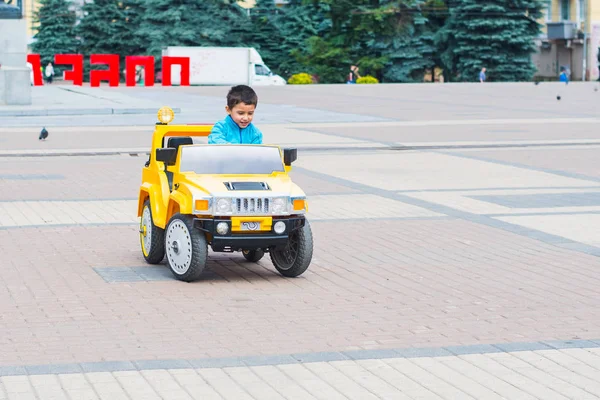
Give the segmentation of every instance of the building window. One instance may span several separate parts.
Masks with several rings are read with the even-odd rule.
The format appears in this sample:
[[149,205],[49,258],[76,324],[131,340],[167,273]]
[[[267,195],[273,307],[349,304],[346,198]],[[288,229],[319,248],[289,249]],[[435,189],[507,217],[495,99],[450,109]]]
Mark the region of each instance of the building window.
[[546,18],[546,22],[551,22],[552,20],[552,0],[546,0],[546,8],[545,12]]
[[560,19],[564,21],[565,20],[569,20],[570,18],[570,7],[569,0],[560,0]]
[[585,20],[585,6],[584,1],[586,0],[577,0],[577,22],[578,28]]

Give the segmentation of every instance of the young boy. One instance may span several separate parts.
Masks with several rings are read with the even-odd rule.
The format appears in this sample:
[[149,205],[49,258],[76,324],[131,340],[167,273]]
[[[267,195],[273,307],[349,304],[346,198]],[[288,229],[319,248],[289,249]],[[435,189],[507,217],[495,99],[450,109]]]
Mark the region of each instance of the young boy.
[[239,85],[231,88],[227,96],[227,105],[225,108],[228,116],[214,125],[208,138],[208,144],[262,144],[262,132],[251,123],[253,118],[258,99],[256,94],[253,89],[245,85]]

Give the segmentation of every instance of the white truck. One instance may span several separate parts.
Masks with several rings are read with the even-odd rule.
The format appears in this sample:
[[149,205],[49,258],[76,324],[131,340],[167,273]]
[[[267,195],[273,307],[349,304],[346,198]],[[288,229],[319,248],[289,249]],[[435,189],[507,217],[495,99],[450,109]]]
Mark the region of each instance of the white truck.
[[[272,73],[270,69],[265,65],[260,55],[255,48],[237,47],[200,47],[173,46],[164,48],[162,52],[162,56],[189,57],[190,61],[190,85],[232,85],[245,84],[250,86],[271,85],[286,85],[286,79]],[[174,64],[171,68],[172,85],[179,85],[181,67]]]

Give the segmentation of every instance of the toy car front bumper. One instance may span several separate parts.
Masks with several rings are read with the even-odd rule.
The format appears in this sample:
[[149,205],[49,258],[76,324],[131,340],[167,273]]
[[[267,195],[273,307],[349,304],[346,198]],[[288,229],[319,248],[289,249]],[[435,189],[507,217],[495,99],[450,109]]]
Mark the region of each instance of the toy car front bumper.
[[289,235],[296,230],[302,228],[305,224],[305,217],[275,218],[272,222],[282,221],[287,225],[284,233],[278,234],[272,230],[268,231],[247,233],[231,232],[231,228],[226,235],[217,234],[216,227],[219,222],[226,222],[231,224],[231,221],[227,219],[216,219],[194,218],[194,227],[208,234],[208,241],[214,251],[236,251],[241,249],[246,250],[264,249],[277,247],[286,245],[289,239]]

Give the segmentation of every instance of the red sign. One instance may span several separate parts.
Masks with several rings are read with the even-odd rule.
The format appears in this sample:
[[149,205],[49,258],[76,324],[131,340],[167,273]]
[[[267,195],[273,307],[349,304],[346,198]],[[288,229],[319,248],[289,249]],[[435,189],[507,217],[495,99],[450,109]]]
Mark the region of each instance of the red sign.
[[[118,86],[120,82],[120,66],[119,55],[113,54],[92,54],[89,62],[93,65],[107,65],[109,69],[98,70],[93,68],[90,72],[90,86],[95,87],[100,86],[101,81],[108,81],[109,85],[113,87]],[[135,86],[138,67],[142,67],[144,72],[144,86],[155,86],[155,77],[154,56],[125,56],[125,74],[126,86]],[[64,72],[64,80],[70,80],[75,85],[82,86],[84,73],[83,54],[56,54],[54,58],[54,64],[63,65],[70,65],[71,69]],[[163,56],[162,61],[162,86],[172,86],[171,79],[171,68],[174,64],[181,66],[180,81],[182,86],[190,86],[190,64],[189,57],[175,57]],[[27,54],[27,61],[32,64],[33,69],[34,85],[39,86],[43,85],[43,79],[41,71],[41,62],[39,54]]]
[[120,77],[119,70],[119,55],[113,54],[92,54],[90,57],[90,62],[92,65],[97,64],[105,64],[110,67],[106,70],[92,70],[90,73],[90,85],[93,87],[99,87],[102,80],[108,80],[109,86],[114,87],[119,86]]
[[27,54],[27,60],[32,66],[33,78],[34,82],[33,82],[35,86],[39,86],[43,85],[43,80],[41,68],[41,58],[39,54]]

